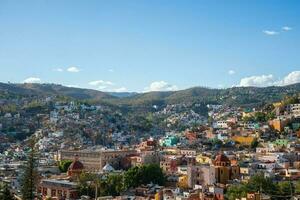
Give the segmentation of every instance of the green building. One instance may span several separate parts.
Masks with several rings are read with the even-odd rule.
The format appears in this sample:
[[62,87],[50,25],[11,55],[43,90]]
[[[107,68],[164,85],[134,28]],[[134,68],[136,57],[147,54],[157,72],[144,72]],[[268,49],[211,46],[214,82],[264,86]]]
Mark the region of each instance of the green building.
[[171,136],[169,135],[164,138],[164,139],[160,141],[160,145],[163,146],[168,147],[175,146],[179,141],[178,137],[176,136]]

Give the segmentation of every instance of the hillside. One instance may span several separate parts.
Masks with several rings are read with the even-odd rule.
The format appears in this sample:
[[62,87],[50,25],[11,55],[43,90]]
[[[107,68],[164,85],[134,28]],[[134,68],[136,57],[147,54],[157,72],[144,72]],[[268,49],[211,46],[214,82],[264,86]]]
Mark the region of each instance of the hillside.
[[65,96],[81,100],[88,99],[98,100],[111,99],[116,98],[111,95],[107,93],[95,90],[88,89],[84,89],[72,87],[68,87],[56,84],[31,84],[25,83],[27,84],[10,84],[0,83],[0,92],[5,92],[11,94],[23,95],[36,96],[40,95],[41,96],[58,95]]
[[129,98],[117,99],[112,101],[120,104],[137,105],[153,105],[185,103],[191,105],[197,103],[202,103],[206,104],[210,103],[215,104],[221,104],[243,106],[248,106],[252,107],[261,105],[267,103],[281,100],[284,96],[288,96],[300,93],[300,83],[296,84],[282,87],[238,87],[223,89],[214,89],[199,87],[189,88],[189,89],[171,92],[153,92],[141,94]]
[[115,105],[123,106],[144,107],[155,105],[175,104],[184,103],[188,105],[192,105],[196,103],[201,103],[206,104],[210,103],[243,106],[258,106],[262,104],[279,100],[288,95],[292,95],[300,93],[300,83],[281,87],[277,86],[267,87],[236,87],[224,89],[215,89],[200,87],[196,87],[178,91],[159,92],[139,93],[108,93],[95,90],[70,87],[54,84],[12,84],[0,83],[0,93],[20,95],[41,95],[45,96],[54,95],[58,95],[65,96],[81,100],[89,100],[109,103]]

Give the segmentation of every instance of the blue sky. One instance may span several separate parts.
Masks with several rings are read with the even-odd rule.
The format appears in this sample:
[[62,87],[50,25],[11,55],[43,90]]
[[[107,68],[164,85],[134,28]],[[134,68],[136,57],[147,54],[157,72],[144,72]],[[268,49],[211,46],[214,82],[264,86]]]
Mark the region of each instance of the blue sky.
[[28,1],[0,0],[0,82],[37,82],[56,83],[106,91],[131,91],[174,90],[197,86],[219,87],[244,86],[252,85],[256,86],[283,85],[300,82],[300,11],[300,1],[264,0],[255,1],[219,0],[187,0],[162,0],[158,1],[128,0],[109,1],[93,0],[86,1],[82,0],[44,0]]

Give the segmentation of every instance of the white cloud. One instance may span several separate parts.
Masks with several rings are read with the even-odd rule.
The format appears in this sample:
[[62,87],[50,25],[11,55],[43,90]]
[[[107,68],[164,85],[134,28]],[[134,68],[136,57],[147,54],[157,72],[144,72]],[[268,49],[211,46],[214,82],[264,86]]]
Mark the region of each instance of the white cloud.
[[234,75],[236,72],[233,70],[229,70],[228,73],[230,75]]
[[240,84],[238,86],[246,87],[251,86],[261,87],[272,86],[283,86],[298,83],[300,83],[300,71],[293,71],[287,75],[282,79],[275,79],[273,75],[271,74],[267,75],[253,76],[243,78],[240,80]]
[[287,31],[293,30],[292,29],[292,28],[293,27],[286,26],[282,27],[282,30]]
[[98,80],[95,81],[93,81],[89,82],[89,85],[93,86],[100,90],[105,90],[109,88],[111,86],[115,84],[110,81]]
[[58,72],[62,72],[65,71],[61,68],[56,68],[52,70]]
[[127,88],[125,87],[122,87],[114,89],[114,92],[126,92],[127,90]]
[[114,72],[114,69],[109,69],[108,71],[112,73]]
[[245,87],[252,86],[261,87],[270,86],[274,84],[274,78],[272,74],[268,74],[270,75],[253,76],[247,77],[241,79],[240,82],[239,86]]
[[72,67],[67,68],[68,73],[69,72],[76,73],[80,71],[81,70],[77,67],[74,66]]
[[41,83],[41,79],[36,77],[30,77],[26,79],[22,82],[27,83]]
[[76,88],[80,88],[80,86],[76,85],[65,85],[68,87]]
[[164,81],[154,81],[156,82],[152,82],[149,87],[144,88],[144,92],[157,91],[171,91],[178,90],[178,87],[176,85],[172,85]]
[[279,34],[279,32],[275,31],[268,30],[264,30],[263,33],[267,34],[265,35],[270,35],[270,36]]
[[93,81],[89,82],[89,85],[95,86],[104,85],[113,85],[113,83],[109,81],[99,80],[95,80],[97,81]]
[[290,73],[277,83],[279,85],[288,85],[298,83],[300,82],[300,71],[294,71]]

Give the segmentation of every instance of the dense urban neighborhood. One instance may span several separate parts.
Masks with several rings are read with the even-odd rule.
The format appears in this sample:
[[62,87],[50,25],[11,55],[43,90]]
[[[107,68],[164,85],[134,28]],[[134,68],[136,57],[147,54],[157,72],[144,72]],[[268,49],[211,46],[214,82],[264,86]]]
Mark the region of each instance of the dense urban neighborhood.
[[0,200],[300,200],[300,0],[0,0]]
[[[223,96],[220,101],[206,99],[201,95],[194,97],[192,102],[186,99],[175,103],[163,102],[149,98],[150,93],[146,94],[150,100],[138,104],[120,103],[117,97],[105,101],[77,98],[51,92],[41,94],[23,93],[25,89],[8,84],[4,84],[7,88],[1,91],[0,102],[0,177],[1,199],[48,199],[66,200],[111,199],[200,200],[238,200],[300,199],[300,100],[299,91],[281,88],[264,88],[264,97],[259,101],[249,104],[257,93],[251,93],[258,88],[235,88],[240,91],[247,90],[248,96],[244,95],[243,99],[248,99],[247,104],[222,102],[224,98],[242,98],[231,92],[227,97]],[[136,101],[140,94],[134,94],[130,101]],[[28,83],[26,87],[46,87]],[[275,96],[271,93],[278,90],[283,92]]]

